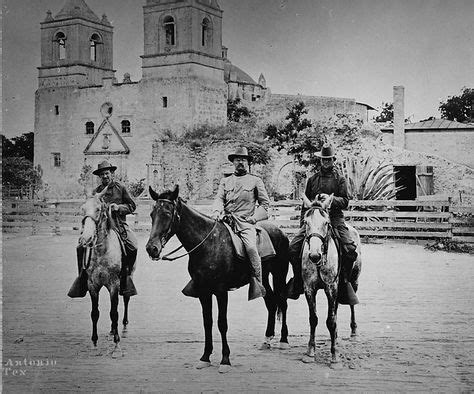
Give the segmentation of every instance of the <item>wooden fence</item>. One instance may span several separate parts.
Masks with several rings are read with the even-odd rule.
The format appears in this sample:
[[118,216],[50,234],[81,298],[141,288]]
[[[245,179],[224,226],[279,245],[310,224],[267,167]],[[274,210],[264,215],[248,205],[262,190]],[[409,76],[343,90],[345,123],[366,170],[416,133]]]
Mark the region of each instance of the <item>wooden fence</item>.
[[[346,220],[357,229],[362,237],[377,238],[432,239],[446,239],[474,244],[474,209],[470,207],[452,207],[449,201],[407,201],[393,200],[379,201],[351,201],[348,209],[345,213]],[[80,233],[81,219],[79,207],[84,200],[48,201],[15,201],[3,201],[3,215],[2,220],[3,232],[27,232],[33,235],[44,234]],[[300,201],[289,200],[271,203],[270,220],[285,231],[290,237],[299,229]],[[138,200],[136,214],[128,216],[128,223],[138,232],[150,230],[151,222],[149,214],[153,204],[153,200]],[[190,205],[204,213],[210,214],[210,201],[201,201]]]

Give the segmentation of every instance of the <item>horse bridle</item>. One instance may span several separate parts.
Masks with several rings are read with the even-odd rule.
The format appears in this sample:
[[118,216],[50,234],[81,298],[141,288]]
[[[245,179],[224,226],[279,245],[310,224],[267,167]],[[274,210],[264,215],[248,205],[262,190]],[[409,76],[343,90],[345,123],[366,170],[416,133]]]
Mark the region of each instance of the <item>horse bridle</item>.
[[315,232],[308,234],[305,235],[305,240],[308,244],[309,247],[311,238],[315,237],[320,239],[322,243],[322,247],[321,249],[322,253],[321,260],[317,263],[315,264],[318,266],[322,265],[323,259],[327,259],[328,248],[329,246],[329,242],[331,235],[331,226],[332,225],[328,224],[328,228],[326,236],[324,237],[320,234]]
[[[178,210],[177,202],[172,200],[164,199],[157,199],[156,202],[160,201],[172,204],[173,208],[173,211],[171,223],[166,233],[161,237],[160,241],[163,249],[169,240],[177,231],[173,231],[173,227],[180,223],[180,216]],[[179,256],[173,257],[168,257],[184,247],[185,246],[181,245],[170,252],[161,257],[161,260],[173,261],[190,254],[201,246],[212,233],[217,225],[217,221],[215,221],[214,225],[210,232],[206,236],[203,240],[189,251]],[[157,207],[156,203],[153,210]]]
[[[163,248],[165,245],[174,234],[173,229],[175,227],[175,223],[176,221],[178,225],[180,221],[180,216],[178,211],[177,204],[175,201],[166,199],[157,199],[154,208],[153,206],[153,210],[158,207],[158,202],[171,204],[172,206],[172,216],[171,223],[168,229],[165,234],[164,234],[160,237],[160,241],[162,245]],[[163,204],[159,205],[163,207]]]
[[[97,244],[98,232],[98,224],[101,220],[104,214],[105,214],[105,210],[103,209],[104,201],[100,199],[99,199],[101,206],[99,214],[97,218],[97,219],[90,215],[86,214],[82,219],[82,226],[84,226],[84,223],[87,218],[89,218],[95,223],[96,227],[93,241],[91,246],[87,247],[94,248],[101,245],[102,244]],[[109,218],[111,215],[111,209],[109,204],[108,209]]]

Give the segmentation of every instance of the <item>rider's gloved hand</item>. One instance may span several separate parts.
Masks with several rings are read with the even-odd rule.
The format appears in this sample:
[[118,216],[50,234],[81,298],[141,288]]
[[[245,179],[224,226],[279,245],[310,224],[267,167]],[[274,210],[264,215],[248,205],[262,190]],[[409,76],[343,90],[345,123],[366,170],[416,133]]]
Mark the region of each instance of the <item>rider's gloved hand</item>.
[[218,211],[214,211],[211,216],[212,219],[215,220],[219,220],[221,216],[221,213]]

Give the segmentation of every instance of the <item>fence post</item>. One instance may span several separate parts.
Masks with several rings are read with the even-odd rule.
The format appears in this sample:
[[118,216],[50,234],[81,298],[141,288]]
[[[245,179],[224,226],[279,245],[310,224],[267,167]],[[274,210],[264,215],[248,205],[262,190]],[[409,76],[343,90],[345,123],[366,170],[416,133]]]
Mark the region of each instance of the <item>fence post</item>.
[[38,215],[39,215],[37,206],[33,203],[32,216],[32,235],[37,235],[38,231],[38,222],[39,220]]
[[54,234],[58,236],[62,235],[61,234],[60,223],[60,214],[58,208],[59,203],[55,203],[55,209],[54,216],[55,214],[54,221]]

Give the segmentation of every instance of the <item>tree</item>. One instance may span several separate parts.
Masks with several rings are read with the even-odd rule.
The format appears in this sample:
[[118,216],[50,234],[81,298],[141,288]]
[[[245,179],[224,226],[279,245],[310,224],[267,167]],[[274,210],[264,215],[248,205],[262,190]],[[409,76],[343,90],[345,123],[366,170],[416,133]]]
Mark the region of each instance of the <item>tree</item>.
[[37,189],[41,184],[41,169],[39,167],[34,168],[32,163],[27,158],[15,156],[13,157],[7,157],[3,158],[2,169],[2,180],[3,184],[16,188],[27,186],[35,186]]
[[375,122],[389,122],[393,121],[394,115],[393,107],[393,103],[386,103],[382,102],[382,110],[381,110],[379,115],[378,115],[374,118]]
[[447,102],[440,102],[439,110],[441,114],[441,118],[444,119],[460,122],[474,122],[474,88],[470,88],[464,87],[461,92],[461,96],[448,96]]
[[283,128],[279,130],[277,126],[272,124],[268,126],[264,132],[265,137],[270,140],[273,147],[280,151],[283,149],[290,149],[295,145],[296,141],[303,131],[312,127],[312,122],[304,116],[308,114],[308,111],[305,106],[304,102],[298,102],[288,109],[288,113],[285,118],[286,122]]
[[253,113],[246,107],[241,105],[241,101],[240,98],[235,98],[237,99],[227,101],[227,116],[228,120],[236,122],[238,122],[243,118],[247,118],[251,117]]
[[3,157],[2,170],[2,181],[4,185],[8,185],[12,187],[17,188],[28,186],[33,186],[38,189],[41,185],[41,178],[42,172],[39,166],[35,168],[33,165],[34,145],[34,132],[29,132],[17,137],[13,137],[11,140],[2,135],[2,153]]
[[2,143],[3,157],[23,157],[33,163],[34,151],[34,132],[29,132],[17,137],[13,137],[10,141],[2,135]]

